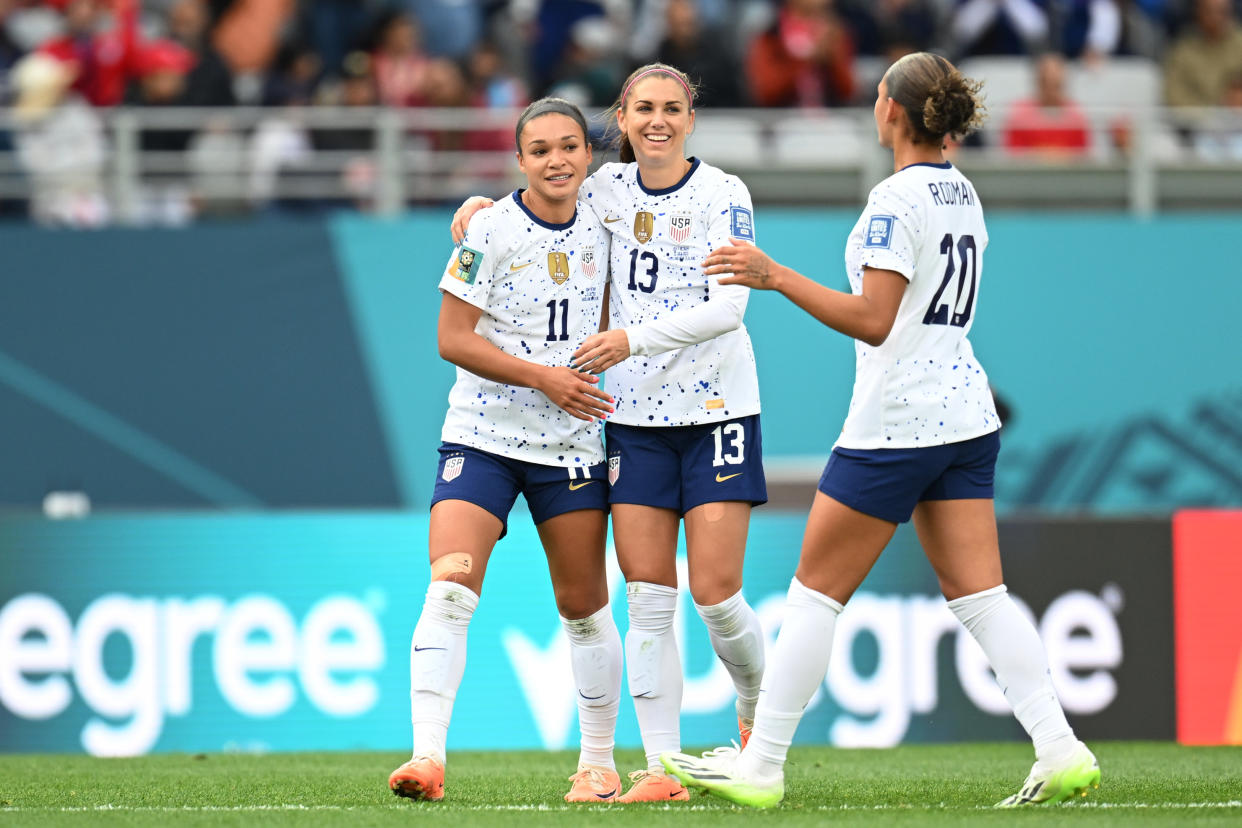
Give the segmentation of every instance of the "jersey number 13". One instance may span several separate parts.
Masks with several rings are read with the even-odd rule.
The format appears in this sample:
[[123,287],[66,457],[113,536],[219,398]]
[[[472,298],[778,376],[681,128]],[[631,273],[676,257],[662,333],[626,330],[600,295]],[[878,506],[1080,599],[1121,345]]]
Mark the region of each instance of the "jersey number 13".
[[[959,237],[955,246],[952,234],[945,234],[940,245],[940,253],[946,257],[946,266],[942,282],[936,291],[923,318],[923,323],[930,325],[948,325],[964,327],[971,317],[977,285],[978,267],[978,257],[973,234]],[[945,296],[946,290],[957,275],[955,293],[949,297]],[[958,262],[954,258],[954,247],[956,247]],[[960,269],[956,266],[960,261]]]

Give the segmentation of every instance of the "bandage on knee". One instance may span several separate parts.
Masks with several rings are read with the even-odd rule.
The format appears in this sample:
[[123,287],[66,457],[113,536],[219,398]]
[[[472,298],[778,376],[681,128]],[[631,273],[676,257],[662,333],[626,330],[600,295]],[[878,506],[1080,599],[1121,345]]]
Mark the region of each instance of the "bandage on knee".
[[472,570],[472,556],[468,553],[450,553],[440,557],[431,564],[431,581],[451,581],[455,575],[469,575]]

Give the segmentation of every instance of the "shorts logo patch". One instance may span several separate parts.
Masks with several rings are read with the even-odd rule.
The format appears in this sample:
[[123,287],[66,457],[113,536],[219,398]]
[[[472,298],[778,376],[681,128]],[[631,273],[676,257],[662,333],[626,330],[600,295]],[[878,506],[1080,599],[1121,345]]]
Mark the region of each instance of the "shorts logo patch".
[[730,209],[730,236],[747,241],[754,242],[755,238],[752,212],[746,208],[733,205]]
[[864,246],[870,248],[890,248],[891,242],[892,230],[895,218],[889,215],[875,215],[869,219]]
[[482,253],[462,245],[459,249],[455,262],[450,268],[451,275],[467,284],[474,284],[475,280],[483,259]]
[[688,238],[691,232],[693,225],[693,219],[690,213],[675,213],[670,216],[670,236],[675,243],[680,244]]
[[608,477],[610,485],[615,485],[620,475],[620,463],[621,457],[618,455],[608,458]]
[[584,276],[589,279],[593,279],[596,272],[594,250],[589,249],[582,252],[580,260],[580,269]]
[[465,457],[460,455],[446,458],[441,476],[445,482],[450,482],[457,478],[461,473],[464,466]]

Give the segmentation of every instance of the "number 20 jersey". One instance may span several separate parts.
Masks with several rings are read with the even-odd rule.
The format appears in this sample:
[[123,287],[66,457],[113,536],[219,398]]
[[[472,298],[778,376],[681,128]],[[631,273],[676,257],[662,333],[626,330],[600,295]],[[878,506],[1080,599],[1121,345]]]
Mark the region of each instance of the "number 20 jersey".
[[909,281],[888,339],[876,348],[856,340],[856,378],[848,415],[836,446],[859,449],[908,448],[961,442],[1000,428],[985,372],[976,359],[967,336],[977,311],[980,280],[988,237],[980,203],[971,183],[952,164],[918,164],[905,167],[877,185],[870,194],[867,206],[849,237],[844,258],[852,292],[861,294],[864,266],[899,272]]
[[[743,309],[750,289],[740,286],[722,286],[704,273],[702,263],[711,250],[730,244],[729,236],[755,242],[751,196],[741,180],[697,159],[679,183],[665,189],[649,189],[642,183],[637,163],[607,163],[584,181],[579,201],[590,206],[612,235],[611,268],[610,327],[615,329],[648,323],[726,295],[740,298]],[[760,413],[760,404],[756,365],[751,341],[744,324],[713,339],[652,355],[635,354],[605,371],[606,390],[614,396],[617,408],[609,421],[634,426],[673,427],[729,420]]]
[[[608,273],[609,236],[591,211],[579,204],[574,219],[564,224],[543,223],[524,206],[520,190],[473,216],[463,242],[453,252],[438,287],[483,311],[474,331],[500,350],[525,360],[551,366],[567,366],[579,345],[599,328]],[[574,418],[536,389],[497,383],[458,368],[441,439],[512,459],[550,466],[579,467],[603,463],[602,424]]]

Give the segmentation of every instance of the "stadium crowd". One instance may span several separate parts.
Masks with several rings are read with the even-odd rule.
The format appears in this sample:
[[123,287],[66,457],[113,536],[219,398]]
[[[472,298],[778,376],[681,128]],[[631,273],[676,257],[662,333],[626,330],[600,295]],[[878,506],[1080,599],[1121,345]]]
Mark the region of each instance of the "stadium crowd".
[[[1006,112],[1003,146],[1012,152],[1084,153],[1086,123],[1064,87],[1065,64],[1102,65],[1116,55],[1137,56],[1163,68],[1164,101],[1171,106],[1214,107],[1242,114],[1242,3],[1235,0],[0,0],[0,97],[16,126],[0,135],[0,150],[13,149],[33,178],[42,169],[80,166],[97,179],[107,145],[96,110],[110,107],[357,106],[513,109],[543,95],[558,95],[590,109],[610,105],[620,81],[636,66],[656,59],[679,67],[700,83],[699,106],[809,108],[869,105],[880,73],[893,60],[912,51],[934,50],[956,61],[987,55],[1027,56],[1038,67],[1032,96]],[[294,135],[278,126],[247,136],[247,152],[265,148],[278,160],[322,150],[370,152],[375,138],[369,128]],[[220,150],[237,136],[145,129],[139,140],[144,151]],[[432,135],[432,148],[505,149],[512,143],[506,130]],[[46,219],[70,209],[69,223],[95,224],[106,220],[103,199],[89,198],[67,206],[31,204],[33,213]],[[1229,130],[1199,148],[1222,157],[1242,158],[1242,130]],[[376,175],[363,165],[347,172],[362,190]],[[259,201],[266,185],[261,162],[253,188]],[[181,208],[163,206],[174,220]]]

